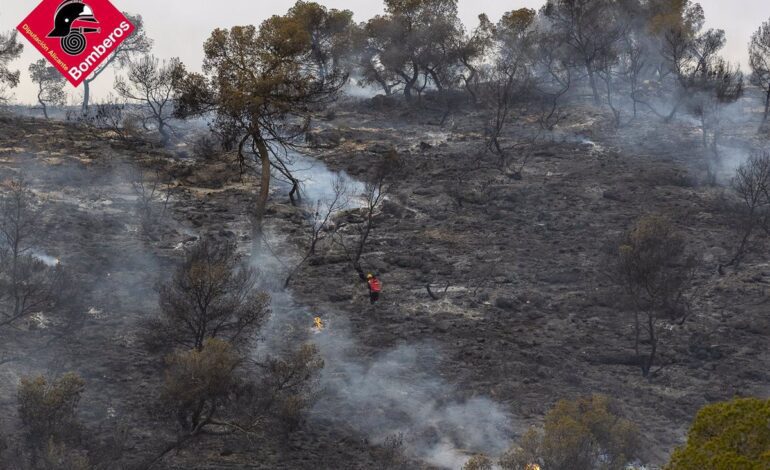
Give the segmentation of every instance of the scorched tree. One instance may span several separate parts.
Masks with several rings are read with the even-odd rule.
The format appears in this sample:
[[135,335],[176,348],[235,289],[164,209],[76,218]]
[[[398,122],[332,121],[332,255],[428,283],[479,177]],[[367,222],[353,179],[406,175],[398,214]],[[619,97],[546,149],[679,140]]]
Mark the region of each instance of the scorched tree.
[[254,247],[258,249],[261,238],[262,227],[271,181],[271,169],[275,169],[286,176],[289,171],[281,158],[281,150],[294,145],[300,135],[304,135],[309,125],[309,112],[333,99],[347,80],[347,74],[333,61],[319,64],[317,48],[324,45],[315,42],[306,22],[290,14],[285,16],[274,16],[264,21],[260,27],[244,26],[215,30],[205,44],[204,74],[184,73],[178,84],[177,114],[182,117],[213,112],[216,116],[212,127],[222,136],[226,147],[237,149],[238,161],[242,172],[254,166],[260,175],[259,193],[252,214]]

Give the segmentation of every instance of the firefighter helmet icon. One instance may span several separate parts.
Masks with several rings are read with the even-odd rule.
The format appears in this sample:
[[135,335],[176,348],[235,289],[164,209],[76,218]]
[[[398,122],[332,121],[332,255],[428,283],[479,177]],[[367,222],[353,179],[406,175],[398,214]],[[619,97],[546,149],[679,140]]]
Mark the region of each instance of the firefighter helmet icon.
[[84,27],[81,25],[75,26],[76,23],[84,22],[91,23],[98,23],[91,8],[81,0],[65,0],[59,7],[56,12],[54,18],[54,28],[47,36],[51,38],[60,38],[62,48],[65,53],[74,56],[81,54],[85,50],[87,42],[84,34],[101,32],[99,28],[94,28]]

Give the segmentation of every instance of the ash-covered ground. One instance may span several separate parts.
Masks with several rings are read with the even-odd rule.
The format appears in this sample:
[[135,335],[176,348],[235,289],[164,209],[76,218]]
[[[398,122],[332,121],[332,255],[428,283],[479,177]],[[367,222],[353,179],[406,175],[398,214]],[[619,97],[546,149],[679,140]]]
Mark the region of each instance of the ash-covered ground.
[[[459,468],[463,455],[478,451],[497,452],[540,421],[556,400],[600,393],[616,398],[644,435],[645,463],[664,464],[674,447],[681,444],[695,412],[704,404],[739,396],[765,396],[769,392],[767,290],[770,266],[759,248],[738,268],[718,269],[732,254],[740,239],[728,208],[734,197],[725,184],[746,151],[738,144],[768,145],[737,124],[727,141],[735,158],[727,161],[720,186],[706,185],[699,133],[685,118],[668,124],[647,116],[617,131],[603,112],[577,104],[556,131],[529,142],[534,125],[511,129],[506,137],[518,161],[530,156],[520,177],[498,169],[492,157],[485,154],[484,129],[486,117],[472,111],[456,113],[442,127],[440,114],[376,106],[369,101],[346,103],[316,121],[308,156],[360,180],[396,150],[399,170],[375,223],[363,257],[363,269],[379,273],[384,286],[382,300],[373,307],[355,269],[331,242],[320,244],[319,253],[297,271],[287,292],[278,288],[304,248],[308,208],[291,206],[284,185],[274,187],[266,224],[270,250],[255,261],[273,287],[274,316],[255,349],[270,347],[300,335],[317,343],[324,358],[323,390],[302,428],[287,435],[266,428],[260,437],[203,436],[165,456],[154,468],[346,468],[386,468],[383,444],[388,436],[404,433],[410,457],[399,468]],[[53,312],[0,332],[9,361],[0,366],[4,434],[17,429],[16,390],[20,376],[77,371],[87,382],[79,413],[95,448],[116,453],[110,468],[142,468],[176,436],[157,399],[163,376],[163,357],[149,353],[140,340],[145,319],[157,314],[157,286],[183,257],[185,247],[206,234],[250,246],[248,212],[254,198],[255,180],[224,159],[196,157],[190,142],[165,150],[119,145],[108,134],[96,139],[70,124],[4,116],[0,122],[0,179],[24,176],[35,193],[48,203],[39,253],[60,261],[73,278],[75,306],[67,312]],[[692,291],[692,313],[683,324],[668,324],[662,329],[657,374],[643,378],[633,356],[633,323],[620,306],[608,266],[613,243],[640,215],[663,213],[683,232],[699,260]],[[130,174],[138,168],[162,174],[172,189],[160,232],[149,238],[140,230]],[[337,225],[355,221],[359,215],[354,208],[336,214]],[[315,336],[310,332],[314,315],[326,320],[326,331]]]

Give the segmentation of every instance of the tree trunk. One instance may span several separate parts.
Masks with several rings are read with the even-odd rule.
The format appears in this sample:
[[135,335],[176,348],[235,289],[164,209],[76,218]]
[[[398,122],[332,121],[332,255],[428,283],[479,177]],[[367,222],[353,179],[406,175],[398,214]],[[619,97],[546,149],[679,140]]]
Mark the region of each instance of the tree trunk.
[[467,92],[470,94],[473,106],[478,104],[478,98],[473,85],[472,85],[475,81],[478,73],[477,70],[466,63],[463,63],[470,72],[470,74],[467,78],[463,76],[463,78]]
[[164,146],[168,144],[170,140],[170,135],[166,128],[167,127],[165,123],[161,121],[159,121],[158,126],[158,130],[162,137],[162,143]]
[[405,85],[404,92],[405,97],[408,102],[412,102],[412,91],[414,84],[415,83],[411,81],[407,81]]
[[419,69],[416,64],[413,63],[413,74],[411,78],[404,72],[400,72],[400,74],[405,81],[404,95],[405,95],[407,101],[410,102],[412,101],[412,92],[419,78]]
[[760,132],[763,131],[770,115],[770,87],[769,85],[767,91],[766,89],[766,94],[765,105],[762,123],[760,126]]
[[444,88],[435,70],[429,69],[429,74],[431,78],[434,82],[439,92],[443,92]]
[[644,372],[643,360],[640,353],[640,324],[639,311],[635,309],[635,337],[634,348],[637,360],[642,369],[642,372]]
[[90,97],[90,84],[89,80],[85,80],[83,83],[84,96],[83,99],[82,110],[83,114],[87,114],[88,112]]
[[263,225],[264,217],[269,196],[271,173],[271,166],[269,152],[267,146],[260,136],[252,136],[255,140],[255,144],[258,150],[261,164],[261,175],[260,190],[256,204],[252,229],[252,255],[255,256],[261,251],[261,243],[263,232]]
[[648,313],[648,329],[650,344],[651,349],[649,354],[645,361],[643,371],[643,376],[648,377],[656,356],[657,348],[657,338],[655,334],[654,318],[652,313]]
[[672,110],[667,117],[663,120],[667,123],[672,121],[676,115],[681,104],[681,99],[677,99],[677,100]]
[[38,94],[37,96],[39,104],[40,104],[46,120],[50,119],[47,112],[47,108],[45,102],[42,97],[43,92],[43,88],[42,81],[41,81]]
[[384,90],[386,96],[392,96],[392,86],[378,73],[376,69],[373,69],[374,79]]
[[600,105],[601,101],[598,89],[598,85],[597,85],[594,71],[591,63],[587,61],[586,65],[586,69],[589,76],[589,80],[593,95],[595,105]]

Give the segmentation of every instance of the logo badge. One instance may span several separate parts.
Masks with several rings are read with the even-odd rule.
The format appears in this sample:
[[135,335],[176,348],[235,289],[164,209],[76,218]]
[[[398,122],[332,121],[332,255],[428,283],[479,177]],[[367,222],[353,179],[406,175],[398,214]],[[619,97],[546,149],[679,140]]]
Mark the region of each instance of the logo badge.
[[109,57],[126,38],[132,34],[135,28],[126,17],[107,0],[43,0],[17,28],[75,87],[79,86],[99,65]]

